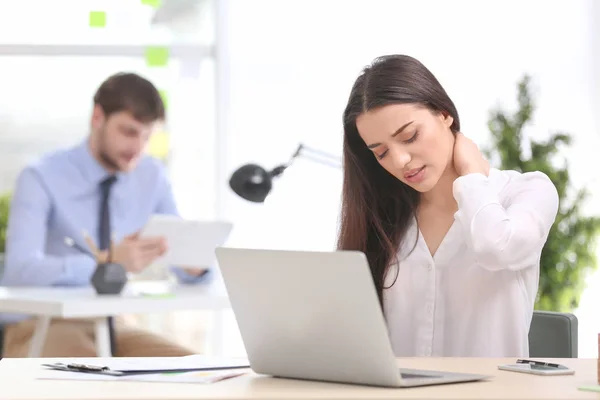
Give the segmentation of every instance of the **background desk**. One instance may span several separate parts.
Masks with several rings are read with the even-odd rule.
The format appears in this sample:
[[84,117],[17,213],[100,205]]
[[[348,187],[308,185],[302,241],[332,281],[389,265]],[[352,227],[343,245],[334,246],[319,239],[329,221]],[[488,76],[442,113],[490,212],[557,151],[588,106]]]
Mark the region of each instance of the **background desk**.
[[[51,318],[90,318],[96,320],[96,342],[97,354],[101,357],[110,357],[110,341],[106,317],[127,314],[164,312],[197,309],[207,309],[215,311],[215,324],[212,336],[214,353],[218,355],[222,352],[222,311],[230,308],[229,301],[224,291],[211,285],[183,285],[171,284],[166,281],[156,281],[152,282],[129,282],[121,295],[97,295],[92,287],[75,288],[63,287],[40,287],[12,288],[0,287],[0,312],[29,314],[38,318],[29,353],[29,357],[40,357]],[[160,293],[171,293],[167,297]],[[2,391],[0,382],[0,396]]]
[[0,400],[46,400],[51,399],[72,400],[157,400],[224,399],[383,399],[402,398],[455,399],[599,399],[600,394],[576,390],[579,386],[596,384],[596,360],[584,359],[567,359],[555,360],[576,369],[576,375],[546,377],[497,370],[497,364],[514,362],[516,359],[483,359],[479,358],[463,359],[436,359],[427,358],[399,360],[399,365],[406,367],[487,374],[495,376],[491,380],[481,382],[401,389],[393,389],[280,379],[251,374],[208,385],[184,383],[106,382],[90,381],[55,381],[35,379],[40,364],[44,360],[27,358],[29,359],[4,359],[0,361]]

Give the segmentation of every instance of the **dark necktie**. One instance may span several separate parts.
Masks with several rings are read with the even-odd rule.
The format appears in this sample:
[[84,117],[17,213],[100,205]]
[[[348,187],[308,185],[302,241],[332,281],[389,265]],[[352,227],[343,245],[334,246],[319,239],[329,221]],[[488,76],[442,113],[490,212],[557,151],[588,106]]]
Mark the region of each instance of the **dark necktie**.
[[[99,241],[98,250],[106,250],[110,248],[112,232],[111,232],[109,199],[112,186],[116,180],[116,176],[112,175],[101,182],[101,202],[99,220],[99,230],[98,235]],[[116,342],[113,317],[108,317],[109,334],[111,346],[111,352],[113,356],[116,354]]]

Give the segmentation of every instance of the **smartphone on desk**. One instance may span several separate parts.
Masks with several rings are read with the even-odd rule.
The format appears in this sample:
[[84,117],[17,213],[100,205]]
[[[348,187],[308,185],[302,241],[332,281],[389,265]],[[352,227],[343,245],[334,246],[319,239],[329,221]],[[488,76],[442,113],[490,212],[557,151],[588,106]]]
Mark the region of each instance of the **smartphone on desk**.
[[499,365],[498,368],[502,370],[540,375],[571,375],[575,373],[574,370],[566,366],[558,364],[531,360],[517,360],[517,363],[511,364]]

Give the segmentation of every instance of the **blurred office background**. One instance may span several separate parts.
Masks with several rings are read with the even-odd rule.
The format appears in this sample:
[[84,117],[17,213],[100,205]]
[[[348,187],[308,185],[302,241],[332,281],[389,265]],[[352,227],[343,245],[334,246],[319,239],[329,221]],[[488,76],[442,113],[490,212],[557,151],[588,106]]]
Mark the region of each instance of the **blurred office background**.
[[[286,161],[300,143],[339,156],[342,142],[341,115],[351,85],[362,67],[379,55],[401,52],[418,58],[437,76],[457,105],[465,134],[483,146],[490,142],[489,111],[497,106],[515,110],[517,84],[524,74],[530,74],[536,107],[533,123],[525,133],[540,140],[558,130],[571,134],[575,142],[562,152],[569,161],[573,186],[588,188],[592,195],[583,210],[586,215],[600,215],[600,185],[597,179],[600,127],[600,4],[594,0],[189,0],[165,0],[156,8],[151,0],[18,0],[1,0],[0,8],[0,190],[9,192],[21,167],[46,152],[81,141],[87,133],[93,94],[99,84],[112,73],[125,70],[137,72],[151,79],[168,100],[168,123],[165,131],[149,149],[165,157],[181,212],[186,218],[225,218],[236,224],[228,244],[240,246],[320,250],[335,248],[342,171],[301,158],[285,173],[264,205],[251,203],[236,196],[228,186],[229,175],[243,163],[255,162],[269,168]],[[212,321],[207,312],[184,312],[170,315],[134,316],[137,322],[176,338],[202,351],[203,338]],[[600,317],[596,308],[600,301],[600,272],[586,277],[587,287],[575,312],[580,322],[579,357],[596,357]],[[233,356],[245,354],[234,319],[230,314],[226,330],[225,351]],[[149,60],[147,51],[159,45],[157,59]],[[168,60],[161,60],[160,48],[169,48]]]

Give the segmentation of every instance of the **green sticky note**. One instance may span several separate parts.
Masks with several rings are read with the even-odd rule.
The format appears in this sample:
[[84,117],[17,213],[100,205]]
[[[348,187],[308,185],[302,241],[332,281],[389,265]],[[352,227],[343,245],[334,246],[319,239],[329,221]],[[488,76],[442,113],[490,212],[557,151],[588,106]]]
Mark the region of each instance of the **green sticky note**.
[[175,298],[175,294],[171,293],[142,293],[143,298],[144,297],[153,298]]
[[147,5],[152,7],[157,8],[161,5],[161,0],[141,0],[141,2],[143,5]]
[[579,387],[578,389],[583,391],[587,391],[600,392],[600,386],[582,386],[584,387]]
[[145,52],[146,64],[151,67],[160,67],[168,65],[169,55],[169,47],[153,46],[155,47],[150,47],[146,48]]
[[165,90],[159,90],[159,93],[163,101],[165,110],[168,108],[168,104],[167,93]]
[[98,28],[102,28],[106,26],[106,13],[102,11],[91,11],[89,15],[89,23],[90,27]]

